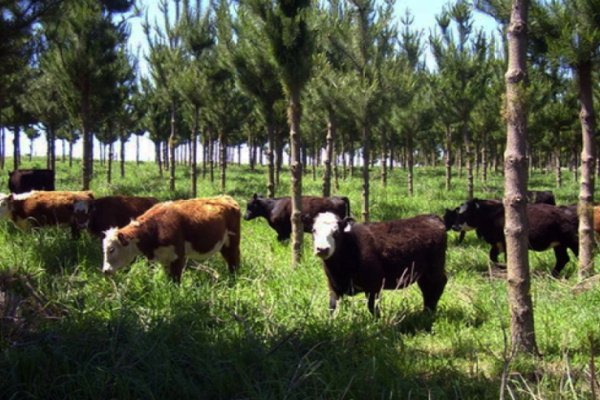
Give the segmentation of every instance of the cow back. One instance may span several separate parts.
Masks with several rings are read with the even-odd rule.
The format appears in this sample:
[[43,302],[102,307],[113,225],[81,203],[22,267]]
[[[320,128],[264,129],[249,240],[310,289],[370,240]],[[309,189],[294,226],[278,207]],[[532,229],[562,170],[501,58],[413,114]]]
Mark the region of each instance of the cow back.
[[151,197],[125,196],[106,196],[94,200],[89,223],[89,230],[95,235],[100,235],[105,231],[113,227],[123,227],[130,223],[133,219],[137,218],[153,206],[158,203],[158,199]]
[[47,169],[20,169],[9,172],[9,190],[13,193],[18,194],[33,191],[31,190],[54,191],[55,189],[55,174],[53,170]]

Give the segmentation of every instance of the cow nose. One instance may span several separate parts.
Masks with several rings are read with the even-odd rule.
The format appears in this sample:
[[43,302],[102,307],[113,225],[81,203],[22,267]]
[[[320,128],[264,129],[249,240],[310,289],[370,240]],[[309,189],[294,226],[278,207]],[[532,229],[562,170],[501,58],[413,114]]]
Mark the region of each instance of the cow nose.
[[320,257],[326,256],[328,254],[329,250],[329,248],[323,247],[317,247],[315,251],[316,255]]
[[462,230],[462,226],[464,225],[461,224],[455,224],[452,226],[452,230],[456,231],[460,231]]
[[104,267],[103,266],[102,271],[104,274],[105,275],[112,275],[114,271],[112,268],[108,267]]
[[250,216],[247,212],[244,216],[244,220],[249,220],[250,218]]

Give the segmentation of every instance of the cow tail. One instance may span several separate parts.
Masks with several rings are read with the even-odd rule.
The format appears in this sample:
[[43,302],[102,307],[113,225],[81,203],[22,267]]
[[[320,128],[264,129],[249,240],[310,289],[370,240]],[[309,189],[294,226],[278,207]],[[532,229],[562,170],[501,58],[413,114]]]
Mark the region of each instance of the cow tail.
[[346,205],[346,209],[347,213],[346,212],[346,217],[350,217],[351,216],[350,203],[349,198],[345,196],[342,197],[342,198]]

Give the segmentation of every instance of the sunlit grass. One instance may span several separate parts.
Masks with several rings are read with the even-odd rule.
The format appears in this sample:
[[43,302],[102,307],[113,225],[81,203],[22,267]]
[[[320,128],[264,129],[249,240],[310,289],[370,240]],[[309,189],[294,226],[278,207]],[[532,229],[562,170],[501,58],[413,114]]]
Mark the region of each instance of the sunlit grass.
[[[219,255],[201,264],[189,263],[180,286],[172,284],[160,266],[139,257],[128,270],[106,279],[100,272],[101,256],[100,240],[85,235],[74,241],[67,229],[51,228],[23,234],[7,222],[0,222],[0,272],[27,277],[47,313],[32,312],[22,317],[39,319],[36,325],[0,339],[0,398],[298,398],[415,398],[497,399],[505,366],[505,336],[511,336],[504,274],[491,269],[488,260],[489,247],[470,232],[460,245],[454,232],[448,234],[447,269],[449,280],[435,316],[422,313],[422,297],[416,285],[401,291],[385,291],[381,300],[381,319],[372,319],[362,295],[344,299],[332,318],[327,309],[328,289],[320,261],[311,255],[311,236],[305,235],[304,259],[298,267],[291,268],[291,245],[277,242],[276,235],[263,220],[242,221],[242,265],[234,278]],[[554,264],[553,252],[530,253],[537,340],[543,358],[535,362],[520,358],[512,359],[506,374],[515,398],[588,398],[590,394],[589,362],[592,349],[600,339],[600,294],[597,288],[575,295],[572,289],[577,282],[574,257],[565,268],[566,278],[554,280],[549,273]],[[372,170],[371,219],[375,221],[406,217],[421,213],[440,213],[465,201],[465,178],[454,177],[452,190],[446,193],[443,168],[415,168],[414,196],[408,196],[406,171],[396,167],[390,174],[387,188],[381,186],[377,169]],[[103,167],[96,164],[93,189],[99,196],[114,193],[152,195],[164,200],[189,196],[190,188],[186,167],[179,166],[176,193],[168,192],[168,174],[160,178],[154,163],[127,164],[127,176],[121,180],[115,167],[112,184],[107,186]],[[265,168],[251,174],[246,167],[231,166],[228,170],[227,192],[235,197],[243,209],[254,192],[265,193]],[[570,174],[564,174],[565,185],[559,190],[553,189],[554,180],[551,174],[538,174],[530,179],[532,189],[552,189],[560,204],[575,202],[578,189]],[[354,179],[341,180],[338,194],[350,197],[353,214],[360,220],[361,184],[358,173]],[[487,183],[476,181],[476,197],[501,198],[504,177],[491,174]],[[70,169],[59,161],[57,189],[78,189],[79,166]],[[199,196],[220,194],[219,183],[199,180]],[[321,181],[304,175],[304,193],[320,194]],[[277,195],[287,195],[287,168],[282,175],[284,185]],[[32,164],[42,168],[43,161],[35,160]]]

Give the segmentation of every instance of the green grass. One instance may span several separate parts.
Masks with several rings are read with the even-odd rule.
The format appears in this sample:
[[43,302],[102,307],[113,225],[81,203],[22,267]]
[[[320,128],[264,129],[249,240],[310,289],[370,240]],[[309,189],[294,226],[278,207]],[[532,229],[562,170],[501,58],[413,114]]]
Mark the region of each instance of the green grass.
[[[218,256],[200,265],[190,263],[180,286],[173,285],[159,266],[139,257],[130,268],[109,279],[101,275],[101,242],[86,235],[74,242],[66,229],[53,228],[24,234],[5,221],[0,224],[0,311],[15,318],[2,320],[0,343],[0,399],[29,398],[160,399],[164,398],[357,399],[488,399],[498,398],[505,364],[505,336],[510,332],[505,280],[489,276],[487,259],[488,247],[471,232],[460,246],[451,232],[446,260],[449,280],[435,316],[421,313],[422,299],[417,287],[383,293],[380,319],[374,320],[368,312],[364,295],[344,299],[333,319],[327,311],[328,291],[321,263],[311,253],[311,236],[305,235],[304,261],[295,269],[290,268],[290,245],[277,243],[275,234],[262,219],[242,223],[242,265],[235,279],[229,276],[225,263]],[[577,282],[575,260],[566,265],[567,278],[554,280],[549,273],[554,263],[553,252],[530,253],[537,340],[543,359],[512,358],[506,373],[508,381],[507,397],[553,399],[590,397],[590,344],[600,341],[600,292],[597,287],[576,296],[571,289]],[[427,212],[440,213],[464,201],[465,178],[454,177],[454,190],[445,192],[443,169],[415,169],[415,196],[408,196],[406,171],[394,169],[385,190],[379,183],[377,169],[372,172],[372,221],[399,218]],[[102,167],[97,164],[93,190],[100,195],[115,193],[155,195],[163,200],[189,196],[189,173],[180,167],[176,193],[167,190],[167,176],[160,178],[152,162],[140,165],[128,164],[125,180],[115,175],[112,186],[106,185]],[[230,166],[226,192],[234,196],[243,208],[253,192],[265,192],[265,169],[251,173],[246,167]],[[361,183],[358,176],[341,182],[338,194],[349,196],[355,216],[360,214]],[[57,189],[78,189],[79,175],[77,165],[70,169],[58,162]],[[503,185],[501,175],[492,175],[486,184],[476,181],[476,195],[481,198],[500,197]],[[567,172],[563,188],[554,191],[560,204],[572,203],[577,199],[578,185]],[[554,189],[553,175],[538,173],[531,178],[531,189]],[[199,180],[200,196],[220,194],[219,185]],[[321,183],[305,176],[305,193],[318,195]],[[280,195],[285,195],[289,187],[285,170]],[[36,160],[27,166],[43,166],[43,160]],[[18,304],[11,314],[10,304]]]

